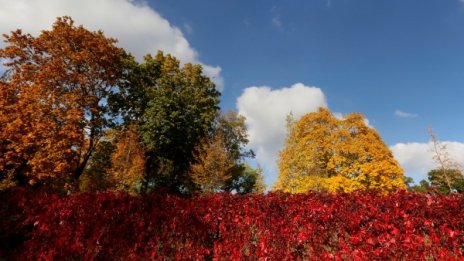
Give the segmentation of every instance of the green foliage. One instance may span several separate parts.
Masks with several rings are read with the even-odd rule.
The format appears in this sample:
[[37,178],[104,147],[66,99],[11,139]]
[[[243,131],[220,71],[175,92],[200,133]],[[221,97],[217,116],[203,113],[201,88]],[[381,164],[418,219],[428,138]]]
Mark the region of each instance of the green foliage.
[[225,146],[229,155],[235,162],[235,166],[229,171],[232,173],[231,178],[226,181],[225,190],[231,192],[235,192],[240,194],[255,193],[263,193],[266,187],[264,183],[261,169],[252,169],[248,164],[244,163],[244,158],[254,158],[254,151],[245,149],[249,141],[245,122],[246,118],[234,111],[229,111],[224,113],[219,114],[216,120],[214,128],[214,135],[221,135],[224,139]]
[[92,155],[89,162],[87,167],[79,180],[79,190],[85,192],[92,192],[101,191],[106,189],[111,186],[111,182],[108,178],[112,165],[112,161],[111,156],[115,149],[115,146],[111,140],[104,139],[100,141]]
[[417,192],[424,193],[429,192],[431,188],[429,182],[426,180],[422,180],[418,183],[420,184],[413,184],[413,182],[412,178],[408,177],[405,177],[405,184],[408,190],[413,192]]
[[123,60],[124,67],[123,76],[118,83],[118,92],[114,93],[109,96],[109,105],[114,116],[120,115],[122,119],[122,123],[127,126],[134,124],[140,124],[144,113],[147,110],[149,101],[155,98],[151,89],[156,88],[157,84],[156,82],[161,74],[161,63],[150,55],[145,55],[143,63],[138,63],[132,55],[125,53]]
[[233,192],[240,194],[247,194],[252,193],[257,194],[261,194],[265,192],[266,186],[264,182],[264,178],[262,174],[262,169],[259,167],[255,169],[251,168],[248,164],[244,163],[236,166],[231,179],[226,183],[226,191]]
[[130,56],[126,57],[126,68],[124,80],[120,84],[120,92],[111,98],[113,111],[121,114],[125,124],[135,124],[146,152],[145,159],[144,187],[167,187],[171,192],[188,193],[192,191],[194,185],[188,175],[188,170],[194,159],[193,152],[196,145],[213,130],[213,122],[217,113],[220,94],[208,77],[204,76],[200,65],[185,64],[181,66],[179,60],[174,57],[158,52],[155,58],[149,55],[145,56],[144,63],[138,64]]
[[414,182],[413,178],[407,176],[403,176],[403,181],[405,185],[407,188],[411,188],[412,187]]
[[453,192],[464,193],[464,177],[461,171],[456,169],[435,169],[428,172],[428,178],[431,187],[437,190],[442,193],[447,194]]
[[218,115],[214,128],[215,134],[218,133],[223,136],[225,145],[230,156],[236,161],[241,161],[245,158],[254,158],[254,152],[251,150],[246,150],[244,149],[249,142],[248,138],[247,129],[245,123],[246,118],[234,111],[227,111],[229,112],[222,113]]
[[217,115],[212,133],[209,138],[205,139],[197,149],[197,156],[195,162],[191,166],[190,176],[198,186],[196,188],[201,193],[210,193],[220,191],[225,191],[242,194],[253,193],[264,193],[265,187],[261,169],[252,169],[248,164],[244,163],[244,159],[248,157],[254,157],[253,150],[246,150],[245,148],[248,143],[248,136],[244,117],[233,111],[229,111]]

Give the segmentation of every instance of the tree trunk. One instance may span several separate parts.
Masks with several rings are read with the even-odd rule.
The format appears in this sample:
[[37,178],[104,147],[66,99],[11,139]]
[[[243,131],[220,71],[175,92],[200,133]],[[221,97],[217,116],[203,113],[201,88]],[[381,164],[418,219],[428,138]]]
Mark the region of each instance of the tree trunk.
[[145,152],[145,155],[144,170],[141,188],[140,190],[141,194],[145,194],[147,193],[149,177],[150,176],[150,172],[152,168],[152,157],[150,153],[149,152]]

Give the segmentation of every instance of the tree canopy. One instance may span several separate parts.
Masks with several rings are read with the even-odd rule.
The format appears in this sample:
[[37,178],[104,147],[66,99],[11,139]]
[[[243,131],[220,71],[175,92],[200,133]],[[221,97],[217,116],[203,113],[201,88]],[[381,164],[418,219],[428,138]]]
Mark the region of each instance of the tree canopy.
[[206,194],[213,193],[219,191],[224,191],[226,181],[232,178],[231,171],[235,164],[233,159],[228,152],[224,142],[223,135],[219,134],[210,139],[205,139],[197,146],[196,153],[196,162],[191,165],[189,174],[195,184],[199,187],[200,191]]
[[13,178],[16,182],[33,184],[37,182],[46,182],[47,178],[68,177],[72,181],[77,181],[82,174],[102,134],[102,130],[108,125],[108,120],[105,116],[107,112],[107,106],[104,100],[112,90],[122,72],[122,56],[124,51],[114,45],[116,40],[105,37],[101,31],[91,32],[81,26],[76,26],[70,17],[57,18],[51,30],[42,32],[36,37],[23,33],[19,29],[5,36],[6,47],[0,50],[0,59],[5,59],[6,70],[0,81],[0,172],[0,176]]
[[194,160],[194,149],[197,144],[212,131],[214,120],[219,109],[218,105],[220,92],[216,90],[214,83],[204,75],[200,65],[187,64],[181,65],[179,60],[170,55],[164,55],[161,51],[154,57],[150,55],[145,56],[143,63],[137,63],[129,55],[125,61],[127,67],[123,78],[119,86],[120,91],[109,99],[113,104],[113,111],[121,114],[124,120],[124,124],[132,124],[136,126],[139,138],[144,147],[145,152],[144,187],[167,187],[171,192],[188,193],[193,190],[194,184],[187,173]]
[[342,119],[337,118],[327,109],[321,108],[316,112],[307,114],[292,125],[284,147],[280,154],[279,165],[280,173],[274,189],[294,193],[301,193],[311,190],[315,191],[348,192],[363,189],[377,189],[386,192],[404,188],[403,175],[402,169],[393,157],[392,153],[375,130],[366,125],[364,116],[359,113],[348,114]]
[[464,193],[464,177],[462,171],[457,169],[444,169],[440,168],[438,169],[434,169],[428,172],[428,178],[430,187],[435,189],[442,193],[447,194],[454,192]]
[[263,180],[262,170],[260,168],[256,169],[251,168],[245,161],[245,158],[250,158],[254,157],[254,151],[245,149],[248,142],[248,136],[245,121],[245,117],[233,111],[218,114],[214,126],[213,130],[209,137],[204,139],[197,148],[195,162],[191,166],[190,175],[200,192],[205,193],[210,193],[220,191],[224,191],[241,194],[254,193],[263,193],[266,187]]
[[[115,39],[105,37],[101,31],[90,31],[81,26],[76,26],[70,17],[59,17],[51,29],[43,31],[36,37],[17,30],[5,36],[6,46],[0,50],[0,57],[6,69],[0,79],[0,188],[14,184],[25,186],[38,186],[43,185],[92,191],[115,189],[134,193],[163,188],[170,192],[182,194],[207,193],[222,191],[241,193],[263,192],[265,188],[261,169],[252,169],[245,160],[254,157],[254,152],[246,148],[249,141],[244,117],[235,112],[221,113],[219,109],[220,93],[214,84],[203,72],[201,65],[180,62],[177,58],[159,51],[156,55],[146,55],[140,63],[129,53],[115,45]],[[359,113],[348,114],[343,119],[335,118],[328,109],[321,109],[317,112],[307,114],[296,122],[291,113],[287,119],[288,136],[279,160],[280,175],[273,189],[296,193],[309,191],[348,192],[363,189],[375,189],[387,192],[404,187],[403,172],[378,133],[365,124],[365,117]],[[435,142],[438,158],[443,170],[447,159],[439,144]],[[432,183],[440,184],[438,176],[434,174]],[[445,182],[451,192],[450,179]]]

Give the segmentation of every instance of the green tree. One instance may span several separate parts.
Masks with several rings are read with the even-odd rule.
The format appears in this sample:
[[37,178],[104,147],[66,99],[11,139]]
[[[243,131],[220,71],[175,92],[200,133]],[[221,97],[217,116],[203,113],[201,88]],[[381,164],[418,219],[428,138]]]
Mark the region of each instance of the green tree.
[[266,185],[264,182],[264,177],[262,173],[262,169],[259,167],[255,169],[251,167],[247,163],[243,163],[243,164],[235,166],[240,169],[233,172],[238,174],[234,176],[226,182],[226,190],[230,192],[234,192],[240,194],[246,194],[251,193],[256,194],[260,194],[264,193],[266,189]]
[[[163,58],[159,59],[150,55],[145,55],[143,63],[138,63],[132,55],[126,53],[122,60],[124,67],[123,74],[118,83],[118,92],[109,96],[109,104],[113,116],[117,117],[121,116],[123,125],[128,126],[140,126],[143,122],[142,117],[147,109],[150,101],[155,98],[153,89],[157,87],[157,79],[159,79],[161,75],[161,67]],[[162,56],[162,53],[157,54]]]
[[213,131],[213,135],[218,134],[222,135],[224,142],[226,148],[230,157],[231,157],[238,163],[242,162],[246,158],[254,158],[254,151],[245,149],[249,141],[248,136],[247,129],[245,124],[246,118],[234,111],[227,111],[227,112],[218,114],[214,127]]
[[93,192],[102,191],[107,189],[113,184],[109,179],[110,171],[112,167],[112,163],[111,156],[115,149],[114,141],[108,138],[112,137],[108,134],[108,130],[107,133],[98,144],[91,156],[89,162],[86,167],[83,174],[79,180],[79,185],[80,191],[87,192]]
[[428,178],[431,188],[433,188],[444,194],[448,194],[452,192],[464,193],[464,177],[461,171],[456,169],[446,169],[438,168],[440,169],[435,169],[428,172]]
[[413,178],[407,176],[403,176],[403,181],[407,189],[408,187],[408,189],[411,188],[413,186],[414,182]]
[[418,183],[420,184],[414,184],[414,180],[410,177],[404,176],[404,182],[407,189],[407,190],[415,192],[425,193],[429,191],[430,189],[430,185],[428,181],[426,180],[422,180]]
[[227,112],[219,114],[215,122],[214,131],[213,131],[215,135],[220,134],[224,139],[224,143],[228,153],[235,163],[234,167],[230,171],[232,176],[225,182],[225,191],[242,194],[253,193],[263,193],[266,188],[262,174],[262,170],[260,168],[256,169],[251,168],[245,161],[248,158],[254,158],[255,156],[253,151],[245,148],[249,142],[246,124],[246,118],[234,111],[227,111]]
[[120,91],[110,99],[114,112],[120,113],[124,120],[124,124],[135,124],[145,151],[145,162],[143,186],[142,191],[149,187],[153,188],[164,187],[175,193],[191,193],[195,186],[187,173],[194,160],[194,147],[213,130],[213,123],[217,113],[220,93],[216,89],[214,84],[208,77],[204,76],[200,65],[186,64],[181,66],[179,60],[174,57],[159,52],[155,57],[149,55],[145,56],[144,63],[138,64],[130,56],[126,57],[126,67],[125,76],[119,85]]
[[414,187],[414,189],[418,192],[426,192],[430,190],[430,183],[426,180],[421,180],[419,183],[419,185]]

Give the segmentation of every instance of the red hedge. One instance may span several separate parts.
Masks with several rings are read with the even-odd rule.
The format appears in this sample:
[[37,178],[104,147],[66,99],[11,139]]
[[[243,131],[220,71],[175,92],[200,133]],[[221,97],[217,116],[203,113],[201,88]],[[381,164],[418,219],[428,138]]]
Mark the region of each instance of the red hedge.
[[464,256],[464,197],[460,195],[443,196],[411,193],[404,191],[386,196],[371,192],[335,195],[314,193],[306,195],[273,194],[253,196],[245,196],[222,194],[186,199],[157,193],[144,197],[134,197],[123,194],[79,194],[62,197],[56,195],[27,193],[21,189],[0,194],[2,205],[0,209],[0,242],[3,246],[0,255],[8,259],[25,260],[153,260],[185,260],[247,260],[251,259],[284,260],[318,259],[345,260],[373,260],[396,259],[420,260],[429,259],[462,260]]

